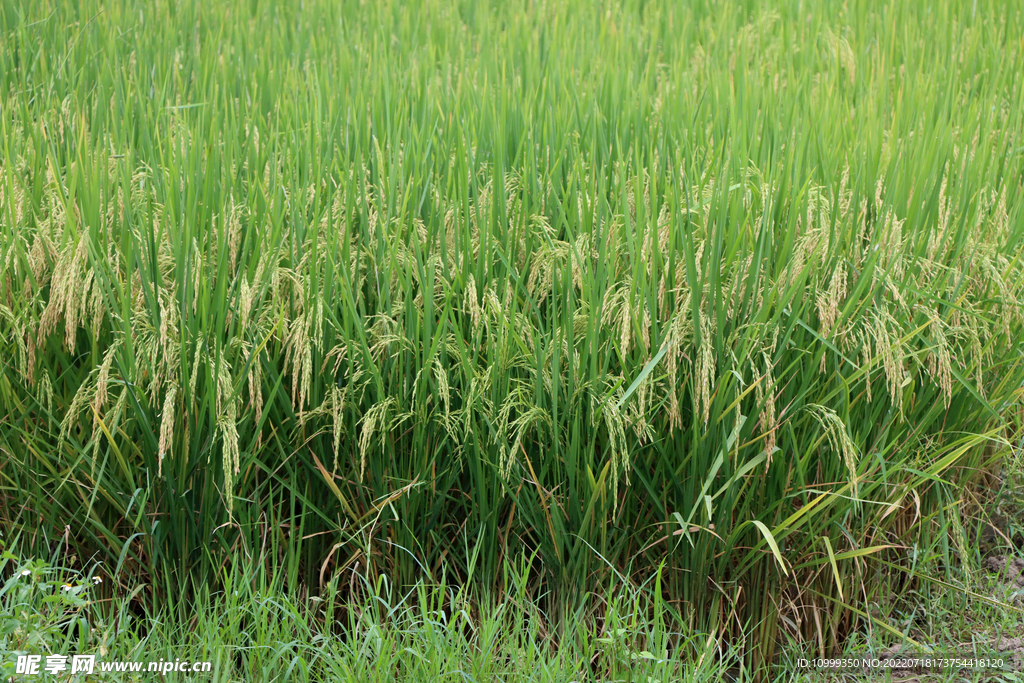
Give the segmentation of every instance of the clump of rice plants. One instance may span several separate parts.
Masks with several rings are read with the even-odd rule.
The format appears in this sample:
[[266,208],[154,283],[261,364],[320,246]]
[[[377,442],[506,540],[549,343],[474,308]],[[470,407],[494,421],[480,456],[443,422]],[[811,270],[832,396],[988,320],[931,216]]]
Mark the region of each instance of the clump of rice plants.
[[373,3],[81,2],[0,1],[0,354],[0,517],[36,544],[67,536],[81,554],[124,565],[170,595],[217,574],[238,552],[285,573],[287,586],[312,589],[355,566],[405,587],[441,578],[497,589],[502,563],[526,551],[540,558],[534,576],[550,615],[569,614],[622,574],[642,584],[658,573],[665,604],[680,619],[728,639],[749,633],[748,653],[764,663],[784,635],[832,649],[866,616],[850,607],[881,588],[872,561],[910,567],[919,547],[935,548],[946,567],[970,567],[966,492],[1013,453],[1024,384],[1024,152],[1024,18],[1016,7],[988,0],[892,5],[775,0],[751,12],[738,3],[521,1]]

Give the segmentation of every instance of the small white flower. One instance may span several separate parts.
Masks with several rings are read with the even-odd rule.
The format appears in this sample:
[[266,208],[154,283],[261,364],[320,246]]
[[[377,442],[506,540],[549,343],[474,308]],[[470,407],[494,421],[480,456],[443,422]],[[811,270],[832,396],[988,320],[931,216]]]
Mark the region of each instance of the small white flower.
[[66,583],[62,586],[62,590],[66,591],[70,591],[73,585]]
[[31,573],[31,571],[26,569],[21,572],[21,576],[29,576]]
[[102,578],[98,576],[94,576],[93,579],[94,585],[98,585],[98,584],[102,583]]

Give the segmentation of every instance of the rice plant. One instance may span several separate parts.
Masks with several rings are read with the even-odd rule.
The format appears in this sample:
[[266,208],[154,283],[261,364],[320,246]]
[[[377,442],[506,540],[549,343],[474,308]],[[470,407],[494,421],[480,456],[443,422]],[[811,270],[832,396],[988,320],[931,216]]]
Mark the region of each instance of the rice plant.
[[767,3],[535,0],[384,3],[0,0],[0,519],[40,549],[61,541],[145,579],[155,600],[217,578],[231,556],[285,571],[285,586],[315,591],[356,566],[401,588],[446,579],[502,594],[502,566],[525,552],[539,556],[531,578],[554,621],[589,604],[622,575],[644,586],[657,573],[666,608],[680,621],[729,641],[746,633],[749,661],[761,667],[785,637],[828,651],[871,617],[855,606],[881,588],[875,561],[907,568],[926,546],[969,587],[970,550],[962,521],[978,478],[1014,460],[1024,388],[1024,183],[1024,18],[1017,6],[992,0],[891,3],[777,0]]

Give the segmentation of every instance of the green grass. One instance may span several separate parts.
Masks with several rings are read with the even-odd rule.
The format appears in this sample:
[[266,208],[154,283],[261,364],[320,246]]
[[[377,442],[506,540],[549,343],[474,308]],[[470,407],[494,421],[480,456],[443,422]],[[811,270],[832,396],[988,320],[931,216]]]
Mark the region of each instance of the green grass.
[[[560,634],[550,631],[551,620],[539,609],[529,587],[530,559],[504,565],[501,577],[509,582],[506,600],[483,601],[461,588],[420,584],[401,592],[383,576],[370,578],[350,572],[332,577],[317,597],[286,590],[280,577],[237,563],[224,573],[219,590],[197,585],[195,602],[172,598],[151,609],[138,607],[128,595],[96,600],[104,584],[91,577],[40,562],[23,564],[11,553],[0,566],[13,574],[0,589],[0,645],[7,661],[0,662],[0,671],[6,678],[15,672],[15,655],[26,653],[93,654],[99,662],[143,662],[143,673],[100,674],[104,680],[150,681],[155,674],[145,671],[150,661],[210,662],[210,672],[184,677],[218,682],[241,681],[443,681],[488,680],[564,683],[581,680],[666,681],[718,681],[723,675],[742,676],[742,664],[735,651],[719,652],[709,633],[681,633],[663,618],[649,620],[650,613],[662,614],[660,599],[626,584],[602,594],[603,605],[593,620],[574,614]],[[14,681],[32,681],[31,676],[14,676]]]
[[[1024,649],[1019,635],[1024,631],[1024,591],[1013,580],[989,571],[976,570],[968,591],[960,580],[951,586],[941,571],[935,571],[936,562],[919,561],[920,581],[901,590],[899,586],[890,584],[891,590],[870,603],[865,609],[924,646],[921,650],[903,643],[880,629],[867,629],[848,638],[841,652],[829,653],[829,657],[884,659],[899,651],[898,657],[913,657],[920,653],[933,652],[939,657],[995,661],[995,667],[982,669],[976,666],[938,667],[916,673],[911,678],[919,683],[957,682],[1016,683],[1024,679]],[[819,655],[804,643],[790,643],[777,665],[777,670],[796,675],[790,678],[795,681],[821,681],[821,674],[801,669],[796,663],[799,658],[812,658]],[[859,680],[886,682],[908,678],[880,668]],[[1005,557],[1022,556],[1019,548],[1002,546],[997,549]]]
[[970,562],[969,521],[978,514],[975,491],[1003,467],[1019,467],[1024,375],[1024,88],[1024,18],[1013,4],[990,1],[916,3],[534,2],[285,3],[0,1],[0,518],[30,556],[49,557],[66,542],[82,568],[96,561],[142,585],[149,605],[217,589],[234,558],[260,565],[286,595],[317,594],[336,576],[387,576],[397,595],[417,585],[474,586],[482,600],[504,601],[503,566],[524,554],[537,554],[527,581],[553,628],[601,605],[599,595],[622,574],[639,587],[659,576],[660,603],[680,630],[739,645],[747,665],[761,671],[781,642],[814,640],[830,651],[866,624],[860,615],[881,589],[880,568],[901,567],[913,585],[916,558],[924,557],[953,582]]

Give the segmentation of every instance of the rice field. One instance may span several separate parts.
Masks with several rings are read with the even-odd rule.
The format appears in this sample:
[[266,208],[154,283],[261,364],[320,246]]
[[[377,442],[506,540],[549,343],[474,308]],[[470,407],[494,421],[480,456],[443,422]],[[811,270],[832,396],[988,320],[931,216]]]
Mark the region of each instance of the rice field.
[[863,628],[902,634],[866,606],[920,584],[925,566],[966,594],[976,587],[985,498],[996,480],[1024,469],[1024,9],[992,0],[923,2],[564,0],[358,2],[237,0],[0,0],[0,529],[27,556],[58,557],[74,571],[102,563],[100,594],[152,607],[211,595],[238,564],[268,572],[281,594],[318,597],[330,585],[350,611],[374,594],[359,585],[464,586],[486,606],[512,595],[535,603],[552,643],[574,622],[607,627],[608,590],[622,585],[651,597],[633,615],[676,625],[660,649],[687,654],[690,633],[709,651],[738,648],[745,667],[763,672],[786,643],[830,653]]

